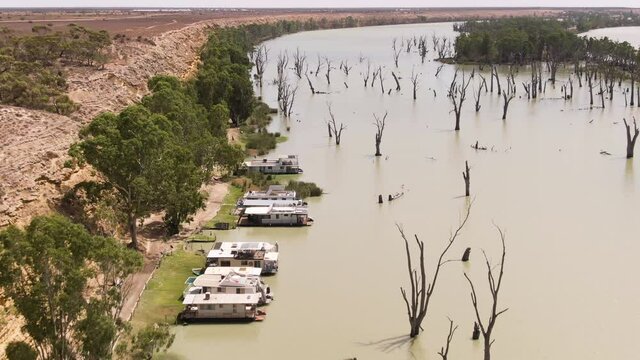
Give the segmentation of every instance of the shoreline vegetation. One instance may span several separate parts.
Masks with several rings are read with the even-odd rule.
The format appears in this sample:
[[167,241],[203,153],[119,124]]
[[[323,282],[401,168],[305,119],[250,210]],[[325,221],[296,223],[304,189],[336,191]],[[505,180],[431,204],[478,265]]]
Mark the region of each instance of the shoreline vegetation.
[[[201,62],[195,76],[186,80],[160,74],[148,81],[150,94],[118,113],[102,113],[80,132],[81,140],[69,150],[74,166],[91,166],[97,176],[79,184],[67,194],[64,208],[68,218],[57,215],[35,218],[24,231],[12,226],[0,233],[0,282],[4,295],[25,319],[25,331],[33,341],[12,342],[6,350],[10,359],[64,357],[75,353],[84,358],[113,358],[129,359],[151,356],[169,347],[173,339],[165,323],[182,307],[178,299],[184,284],[185,270],[201,266],[202,256],[180,248],[162,261],[141,298],[130,325],[118,319],[130,276],[142,267],[142,258],[138,252],[124,247],[116,241],[116,235],[127,232],[133,249],[139,249],[138,229],[144,218],[162,212],[166,235],[174,235],[204,204],[206,197],[199,189],[215,175],[231,177],[238,172],[249,148],[263,155],[287,137],[266,132],[269,116],[254,95],[250,74],[253,64],[248,55],[261,41],[296,32],[332,28],[395,24],[393,20],[359,19],[350,17],[332,20],[282,21],[269,24],[253,24],[213,30],[201,52]],[[525,36],[536,32],[522,29],[512,31],[518,19],[465,22],[465,37],[455,43],[456,57],[493,64],[508,60],[523,64],[539,59],[555,64],[571,62],[582,72],[596,71],[609,85],[621,76],[619,71],[628,71],[634,81],[638,65],[637,52],[630,52],[627,46],[607,40],[585,40],[583,49],[568,30],[546,20],[523,20],[535,28],[545,29],[550,25],[555,35],[545,33],[543,42],[537,43]],[[319,196],[323,191],[314,184],[295,181],[296,177],[245,176],[236,178],[218,213],[211,221],[227,219],[227,211],[247,189],[287,180],[287,187],[296,190],[302,197]],[[65,86],[63,76],[55,80],[54,91],[26,96],[40,101],[33,106],[55,111],[73,111],[75,104],[54,105]],[[246,129],[239,140],[246,148],[226,140],[229,125]],[[581,21],[576,27],[588,28],[610,23],[599,18]],[[426,17],[417,16],[399,23],[434,22]],[[49,280],[52,273],[57,273],[56,286],[34,286]],[[18,69],[13,53],[8,61],[12,69]],[[93,66],[107,60],[99,57],[85,65]],[[499,27],[503,31],[489,31],[487,26]],[[26,263],[32,265],[28,272],[21,271]],[[60,62],[61,55],[47,61]],[[106,44],[102,33],[99,44]],[[52,303],[51,298],[64,300]],[[604,56],[612,51],[615,56]]]

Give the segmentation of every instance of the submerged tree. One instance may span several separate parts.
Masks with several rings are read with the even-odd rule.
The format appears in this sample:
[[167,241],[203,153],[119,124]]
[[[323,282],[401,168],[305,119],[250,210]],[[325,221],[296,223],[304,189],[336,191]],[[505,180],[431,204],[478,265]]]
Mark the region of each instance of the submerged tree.
[[468,161],[465,161],[465,171],[462,172],[465,185],[465,196],[468,197],[470,196],[470,169],[468,165]]
[[386,123],[386,119],[388,114],[386,111],[384,115],[381,120],[375,113],[373,115],[375,120],[374,124],[376,127],[375,143],[376,151],[375,156],[381,156],[380,146],[381,144],[382,138]]
[[507,113],[510,102],[515,98],[515,89],[511,82],[507,81],[507,90],[502,93],[503,99],[504,100],[503,105],[503,111],[502,120],[506,120]]
[[489,319],[485,323],[482,319],[479,310],[478,299],[475,287],[472,281],[466,273],[464,275],[470,285],[471,291],[471,298],[476,317],[476,320],[482,334],[484,342],[484,360],[490,360],[491,356],[491,347],[495,340],[491,338],[497,320],[499,316],[508,310],[507,308],[498,311],[498,300],[504,272],[505,254],[506,256],[505,236],[502,230],[496,226],[500,236],[502,245],[502,253],[501,260],[499,265],[497,279],[495,276],[495,267],[491,265],[486,255],[483,250],[487,271],[487,277],[492,301],[491,305]]
[[402,51],[402,46],[397,44],[397,38],[394,38],[392,42],[393,58],[396,69],[398,66],[399,57]]
[[427,313],[429,304],[434,292],[440,271],[444,264],[455,260],[445,258],[468,220],[470,213],[472,202],[470,202],[456,230],[451,234],[445,247],[440,254],[432,276],[431,280],[427,280],[427,274],[424,253],[424,242],[419,239],[417,235],[413,235],[419,250],[418,262],[419,270],[415,269],[412,264],[412,258],[408,239],[404,232],[403,228],[399,225],[396,225],[404,241],[406,253],[409,277],[411,286],[410,293],[403,287],[400,288],[406,307],[410,328],[410,332],[409,336],[413,338],[419,335],[420,331],[423,330],[422,323]]
[[449,319],[450,324],[449,327],[449,332],[446,341],[446,345],[443,347],[441,349],[437,354],[441,356],[442,360],[448,360],[448,356],[451,343],[456,330],[457,330],[458,326],[454,326],[454,324],[453,320]]
[[415,73],[412,69],[411,80],[413,92],[413,100],[416,100],[417,98],[417,91],[419,84],[419,74]]
[[259,87],[262,88],[263,82],[263,77],[266,66],[268,62],[268,48],[263,44],[255,49],[253,57],[256,70],[257,77],[258,79]]
[[340,146],[342,131],[347,128],[346,127],[343,123],[340,123],[339,128],[338,126],[330,104],[327,104],[328,110],[330,116],[330,120],[328,123],[329,132],[330,138],[332,133],[333,133],[335,140],[335,144]]
[[301,53],[299,48],[296,48],[296,52],[293,54],[294,58],[294,69],[296,76],[300,79],[302,76],[305,65],[306,59],[306,55]]
[[626,130],[627,147],[626,158],[633,158],[634,154],[634,149],[636,141],[640,132],[636,124],[635,116],[633,122],[634,127],[633,136],[630,126],[625,119],[623,119]]
[[456,131],[460,130],[460,124],[461,108],[466,98],[467,89],[470,83],[471,78],[465,80],[465,76],[463,72],[461,84],[457,82],[457,77],[458,73],[457,70],[450,85],[448,95],[453,107],[452,111],[454,112],[455,116],[455,129]]

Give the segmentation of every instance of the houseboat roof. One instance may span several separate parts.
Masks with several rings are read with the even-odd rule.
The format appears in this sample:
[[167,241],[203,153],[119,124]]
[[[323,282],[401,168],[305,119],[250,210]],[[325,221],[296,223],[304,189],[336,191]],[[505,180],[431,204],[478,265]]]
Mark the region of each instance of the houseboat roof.
[[235,258],[243,260],[277,260],[278,256],[278,249],[276,245],[264,242],[221,242],[215,244],[214,249],[210,250],[207,256],[209,258]]
[[296,198],[296,192],[292,190],[286,190],[284,185],[270,185],[266,191],[249,191],[244,194],[244,198],[255,198],[264,196],[271,197],[277,196],[279,197]]
[[298,166],[299,164],[297,155],[282,155],[275,159],[268,159],[266,158],[247,161],[245,163],[246,166],[258,166],[281,165]]
[[231,272],[248,276],[261,276],[261,269],[254,267],[209,267],[205,269],[204,275],[215,275],[226,276],[231,273]]
[[262,295],[261,293],[239,294],[215,293],[213,294],[209,294],[209,299],[206,299],[207,294],[186,294],[183,301],[184,305],[225,304],[258,304]]
[[285,200],[277,199],[255,199],[245,198],[239,203],[241,207],[249,208],[250,207],[267,207],[271,206],[280,207],[290,207],[303,206],[303,200],[289,199]]
[[[258,279],[255,277],[250,277],[243,275],[233,273],[229,275],[224,277],[222,275],[212,274],[206,274],[198,276],[193,283],[193,286],[200,287],[247,287],[256,286],[258,283]],[[260,270],[259,268],[256,269]]]
[[259,215],[282,214],[298,214],[305,215],[309,213],[306,207],[298,206],[272,206],[266,207],[250,207],[245,210],[244,215]]

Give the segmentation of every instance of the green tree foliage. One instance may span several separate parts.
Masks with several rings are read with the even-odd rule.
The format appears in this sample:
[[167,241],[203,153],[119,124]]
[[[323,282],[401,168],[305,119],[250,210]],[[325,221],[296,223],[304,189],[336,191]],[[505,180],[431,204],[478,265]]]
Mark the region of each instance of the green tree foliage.
[[105,181],[115,192],[118,196],[120,210],[126,215],[128,228],[133,246],[137,247],[137,220],[155,211],[161,211],[164,199],[161,191],[164,179],[168,176],[167,164],[173,155],[171,151],[176,140],[174,124],[163,115],[153,114],[143,106],[136,105],[128,108],[119,114],[105,113],[100,115],[81,131],[82,140],[78,145],[83,159],[104,175]]
[[91,235],[82,227],[59,215],[36,217],[24,231],[12,226],[0,233],[0,285],[4,297],[12,301],[19,314],[25,319],[24,331],[32,338],[35,349],[24,343],[15,343],[7,349],[7,356],[11,359],[32,359],[35,352],[38,359],[108,359],[117,334],[123,326],[118,318],[122,303],[123,280],[139,268],[142,262],[141,256],[117,243],[114,239]]
[[106,31],[93,31],[77,25],[70,25],[66,32],[53,32],[48,26],[35,26],[31,35],[18,36],[6,29],[0,31],[0,103],[54,112],[59,114],[68,115],[78,108],[65,94],[67,87],[65,74],[62,70],[62,65],[67,64],[89,66],[102,66],[107,60],[106,50],[112,41]]
[[119,345],[117,352],[119,359],[125,359],[136,360],[141,359],[146,360],[150,360],[157,354],[167,350],[174,341],[175,335],[170,332],[169,324],[153,324],[142,329],[134,335],[130,342]]
[[551,70],[551,79],[555,80],[555,73],[561,63],[573,63],[577,69],[597,70],[610,80],[624,72],[632,77],[637,76],[639,51],[626,42],[614,42],[607,38],[599,39],[578,36],[573,28],[577,22],[582,21],[588,17],[577,16],[567,18],[561,21],[555,19],[523,18],[500,19],[485,21],[471,21],[455,26],[462,33],[457,37],[455,45],[457,62],[524,64],[537,61],[546,62]]
[[36,360],[38,355],[36,351],[28,344],[22,341],[15,341],[8,344],[5,350],[5,354],[8,360]]
[[324,191],[313,182],[307,182],[291,180],[286,186],[286,189],[296,191],[298,197],[303,199],[309,197],[314,197],[321,196]]

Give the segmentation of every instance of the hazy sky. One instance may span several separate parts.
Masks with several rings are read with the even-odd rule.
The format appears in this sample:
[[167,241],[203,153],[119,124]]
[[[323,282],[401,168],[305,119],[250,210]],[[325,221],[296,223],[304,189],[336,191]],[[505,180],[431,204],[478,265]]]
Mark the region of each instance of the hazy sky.
[[155,0],[0,0],[0,7],[133,7],[264,7],[395,7],[455,7],[459,6],[466,7],[516,6],[565,7],[640,7],[640,0],[448,0],[444,1],[424,0],[315,0],[185,0],[165,0],[161,1]]

